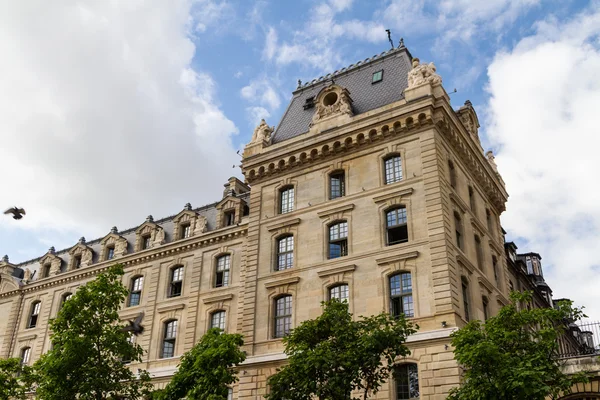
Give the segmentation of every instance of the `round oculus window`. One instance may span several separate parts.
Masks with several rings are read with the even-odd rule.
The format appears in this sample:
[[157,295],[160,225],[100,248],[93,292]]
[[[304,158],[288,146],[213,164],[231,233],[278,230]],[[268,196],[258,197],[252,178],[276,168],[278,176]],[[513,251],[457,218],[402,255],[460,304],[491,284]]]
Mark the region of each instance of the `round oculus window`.
[[328,106],[335,104],[338,99],[338,97],[337,93],[333,92],[332,92],[328,94],[323,98],[323,105]]

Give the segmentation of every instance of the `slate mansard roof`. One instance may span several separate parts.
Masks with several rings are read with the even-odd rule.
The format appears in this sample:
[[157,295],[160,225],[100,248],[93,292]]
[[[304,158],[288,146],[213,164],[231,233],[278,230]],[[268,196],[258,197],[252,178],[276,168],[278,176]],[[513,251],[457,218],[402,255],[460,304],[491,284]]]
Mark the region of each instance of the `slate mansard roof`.
[[[334,83],[348,90],[353,101],[353,109],[355,116],[400,100],[404,98],[403,91],[408,87],[407,76],[411,68],[412,57],[407,48],[403,46],[382,53],[311,81],[298,87],[293,93],[292,99],[272,137],[272,143],[282,142],[308,132],[316,107],[303,109],[307,99],[317,96],[322,89]],[[383,69],[383,78],[381,82],[372,83],[372,74]]]

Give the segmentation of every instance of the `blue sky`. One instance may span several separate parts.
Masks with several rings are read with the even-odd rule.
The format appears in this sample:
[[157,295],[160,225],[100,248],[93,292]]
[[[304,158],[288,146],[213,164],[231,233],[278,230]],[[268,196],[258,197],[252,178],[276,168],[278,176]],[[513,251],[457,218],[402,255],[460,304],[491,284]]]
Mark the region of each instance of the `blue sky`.
[[572,297],[600,320],[598,296],[600,257],[592,252],[600,239],[600,191],[594,183],[600,162],[595,151],[600,90],[597,72],[600,68],[600,1],[480,0],[323,0],[271,1],[197,0],[86,3],[64,0],[49,6],[44,2],[5,2],[0,5],[0,53],[5,61],[0,79],[0,163],[0,206],[22,205],[29,212],[22,222],[3,217],[0,227],[0,252],[16,263],[43,255],[51,245],[59,249],[73,246],[81,235],[91,239],[105,235],[114,224],[123,229],[141,224],[149,213],[156,218],[177,213],[187,201],[197,206],[217,200],[228,176],[238,174],[236,150],[243,148],[261,117],[276,126],[299,79],[306,81],[389,49],[385,28],[391,29],[395,46],[402,37],[413,56],[436,64],[444,85],[457,109],[469,98],[478,110],[483,149],[493,149],[511,198],[501,221],[521,250],[541,252],[547,279],[558,297]]

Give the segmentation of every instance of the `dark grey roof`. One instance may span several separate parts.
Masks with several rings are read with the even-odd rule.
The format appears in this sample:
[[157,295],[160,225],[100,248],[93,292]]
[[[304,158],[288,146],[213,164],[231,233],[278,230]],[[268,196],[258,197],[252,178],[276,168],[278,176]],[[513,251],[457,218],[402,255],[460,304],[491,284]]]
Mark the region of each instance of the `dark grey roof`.
[[[402,47],[384,52],[378,55],[356,63],[302,85],[295,91],[288,107],[275,131],[272,139],[272,143],[278,143],[307,132],[316,108],[303,109],[306,99],[317,95],[324,88],[332,84],[332,80],[338,85],[348,90],[353,101],[353,110],[356,115],[384,106],[402,99],[404,90],[408,85],[406,78],[411,67],[412,58],[406,47]],[[372,84],[372,73],[383,69],[383,81]]]

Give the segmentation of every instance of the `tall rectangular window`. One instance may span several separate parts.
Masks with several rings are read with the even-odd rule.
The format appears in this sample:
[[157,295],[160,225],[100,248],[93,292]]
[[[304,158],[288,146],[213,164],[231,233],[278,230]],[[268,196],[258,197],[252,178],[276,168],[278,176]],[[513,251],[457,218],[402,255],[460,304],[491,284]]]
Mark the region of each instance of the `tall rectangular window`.
[[181,225],[180,229],[181,235],[181,239],[189,238],[191,235],[191,225],[189,224],[183,224],[185,225]]
[[399,207],[386,212],[386,218],[387,244],[390,245],[406,242],[408,241],[407,216],[407,212],[405,207]]
[[484,259],[483,250],[481,243],[481,241],[478,235],[474,235],[474,239],[476,250],[477,265],[480,270],[483,270]]
[[168,297],[179,297],[182,293],[182,284],[184,268],[183,266],[177,266],[173,268],[172,267],[171,272],[169,290]]
[[217,311],[213,313],[212,312],[211,321],[211,328],[218,328],[224,331],[225,329],[225,318],[226,314],[225,311]]
[[468,284],[463,278],[462,285],[463,304],[465,316],[465,319],[467,322],[470,321],[469,297],[468,288]]
[[456,244],[458,248],[464,251],[463,236],[463,232],[462,221],[460,215],[456,212],[454,212],[455,228],[455,232]]
[[398,154],[387,158],[384,160],[385,172],[385,184],[388,184],[400,181],[402,180],[402,167],[401,158]]
[[275,300],[274,327],[274,338],[281,338],[285,336],[290,332],[291,328],[292,306],[292,295],[285,295]]
[[336,299],[340,301],[348,301],[349,295],[349,288],[347,284],[340,284],[329,289],[329,299]]
[[345,173],[342,171],[336,172],[329,175],[330,199],[333,199],[345,196]]
[[174,353],[175,348],[177,332],[177,320],[166,322],[164,330],[164,336],[162,350],[162,358],[167,358],[174,357],[175,351]]
[[279,210],[280,214],[288,213],[294,210],[294,188],[292,187],[281,189],[280,194],[280,199]]
[[330,226],[329,229],[329,258],[331,259],[340,257],[348,255],[348,225],[346,221],[343,221]]
[[470,207],[473,212],[476,212],[476,203],[474,191],[472,187],[470,185],[468,189],[469,195],[469,199]]
[[142,287],[143,285],[143,276],[139,276],[132,279],[131,284],[129,299],[129,306],[136,306],[140,304]]
[[488,301],[486,297],[482,297],[482,301],[484,317],[484,321],[486,321],[489,317],[489,310]]
[[491,212],[489,209],[486,209],[486,219],[488,231],[492,234],[494,233],[493,222],[493,220]]
[[107,252],[106,257],[107,260],[110,260],[114,258],[114,247],[110,246],[112,247],[108,247],[106,251]]
[[277,263],[276,270],[279,271],[291,268],[293,267],[294,237],[290,235],[279,239],[277,242]]
[[81,265],[82,256],[80,255],[78,255],[74,257],[73,263],[73,267],[75,268],[79,268]]
[[230,256],[231,255],[227,254],[222,256],[217,259],[216,273],[215,282],[215,287],[223,287],[228,286],[229,281],[230,265]]
[[499,286],[500,282],[499,278],[497,258],[494,256],[492,256],[492,260],[494,276],[496,286]]
[[390,311],[392,315],[396,317],[403,314],[407,317],[414,317],[414,309],[412,291],[412,281],[411,274],[407,272],[404,272],[399,274],[394,275],[389,278],[390,292]]
[[396,400],[412,400],[419,399],[420,395],[419,386],[418,368],[416,364],[412,363],[407,364],[403,364],[395,368],[394,372],[394,376],[396,384]]
[[30,357],[31,349],[30,347],[25,347],[27,348],[23,348],[21,352],[21,365],[28,365]]
[[142,249],[149,249],[151,246],[151,236],[149,235],[147,235],[142,237]]
[[51,266],[51,264],[45,264],[43,268],[43,277],[45,278],[50,276]]
[[235,224],[235,210],[224,211],[224,226],[231,226]]
[[30,317],[28,323],[28,328],[35,328],[37,324],[37,322],[41,307],[41,301],[37,301],[32,304],[31,309]]
[[448,164],[449,168],[450,180],[450,184],[452,188],[456,188],[456,170],[453,162],[449,161]]

